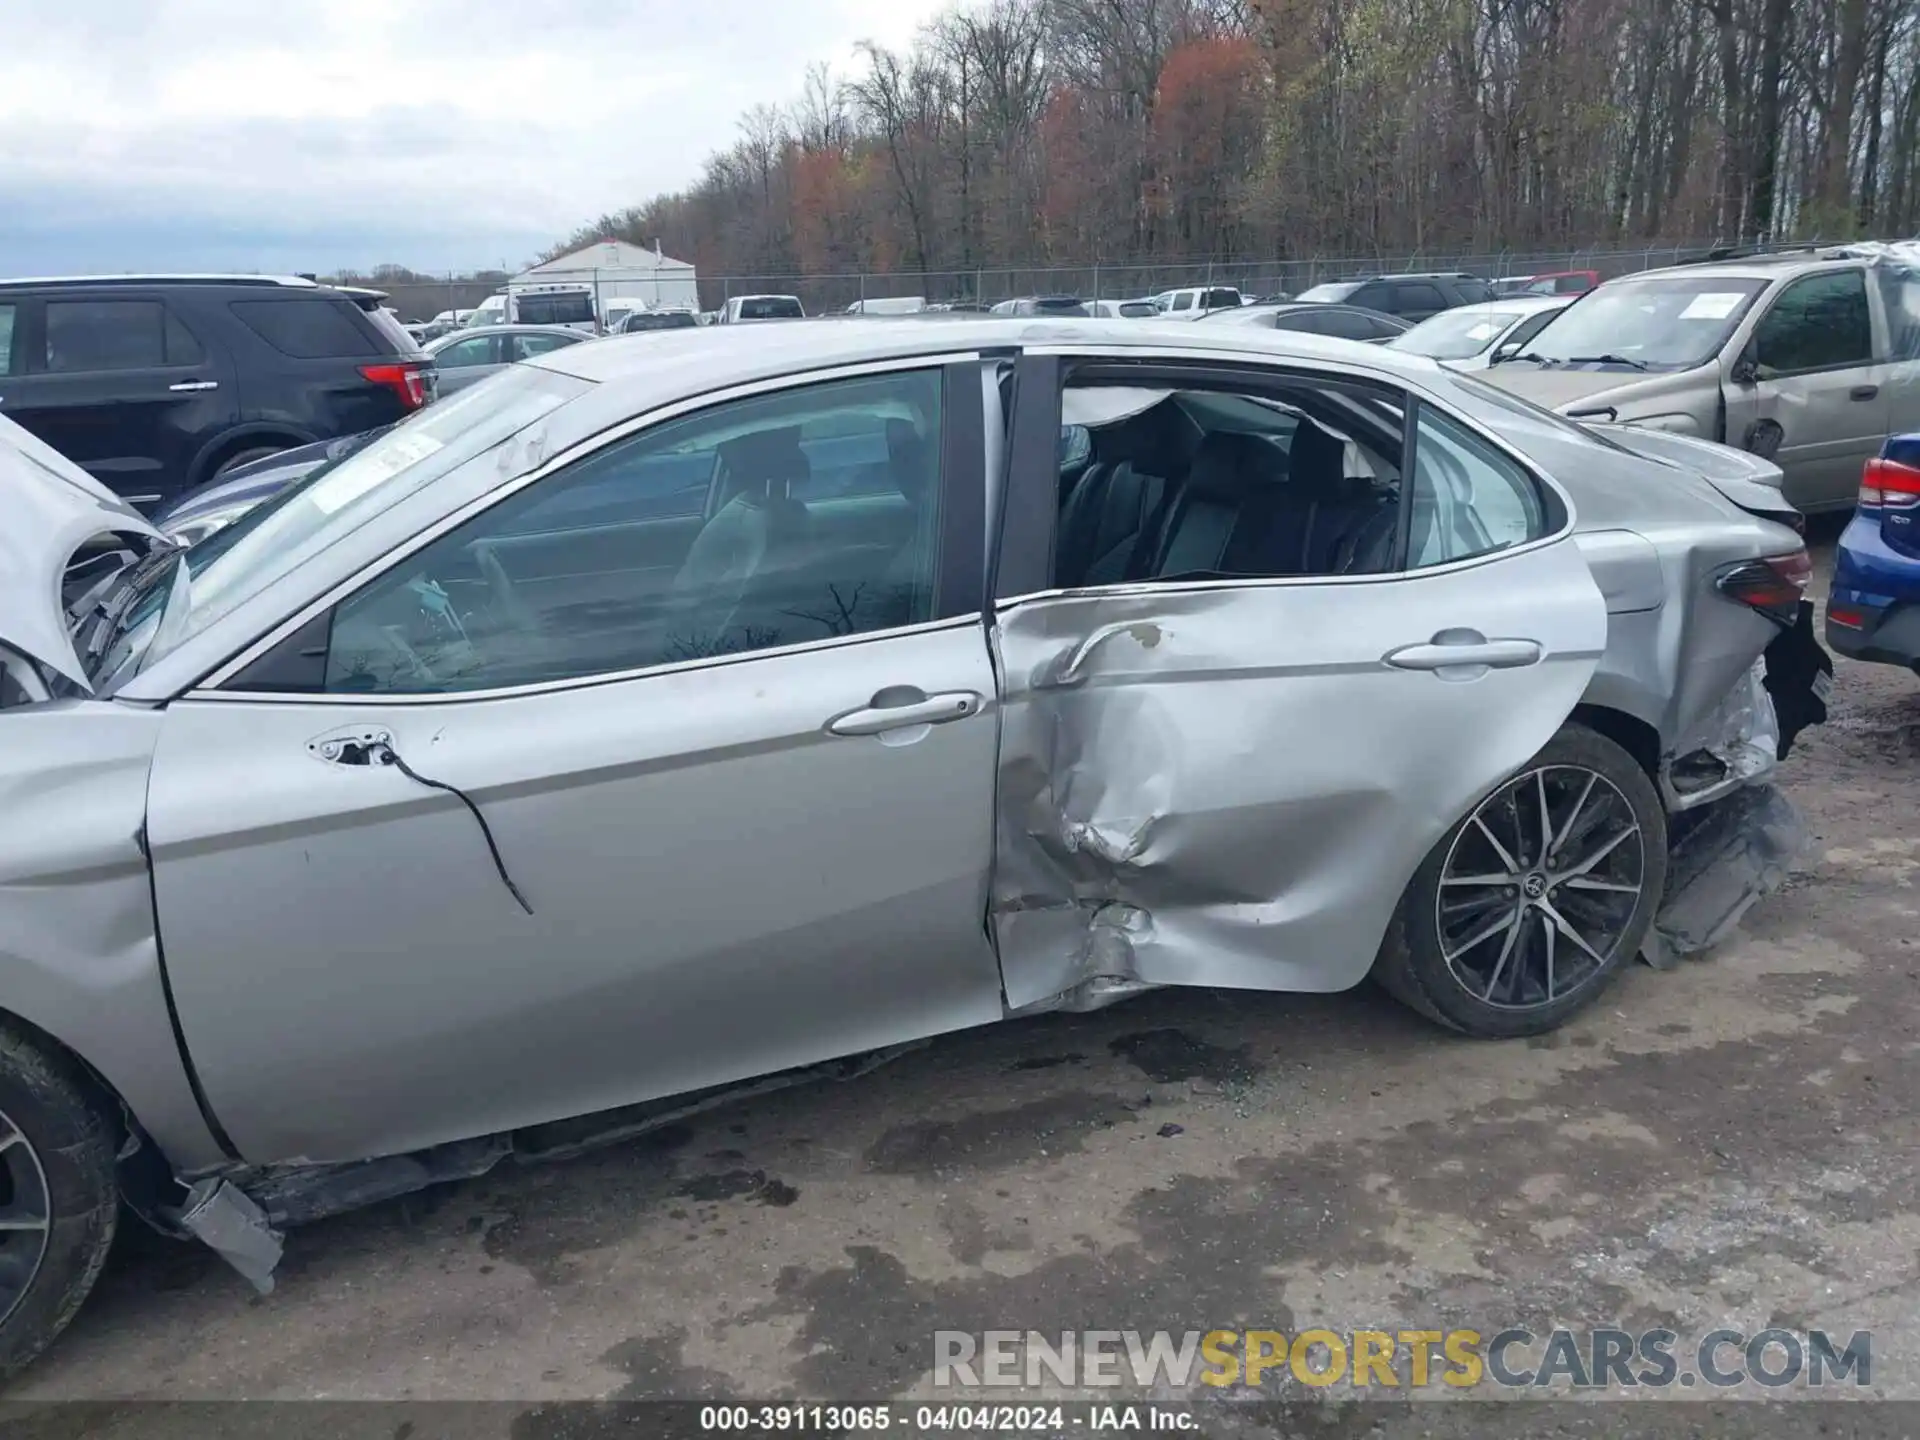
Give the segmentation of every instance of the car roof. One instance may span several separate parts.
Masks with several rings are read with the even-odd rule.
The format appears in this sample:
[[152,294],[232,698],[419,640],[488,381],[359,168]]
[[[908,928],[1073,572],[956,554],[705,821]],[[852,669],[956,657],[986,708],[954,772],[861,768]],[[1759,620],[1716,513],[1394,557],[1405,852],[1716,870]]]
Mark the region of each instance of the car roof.
[[1867,257],[1834,251],[1818,252],[1801,251],[1696,262],[1663,267],[1616,278],[1624,280],[1651,278],[1715,277],[1770,280],[1820,270],[1862,266],[1869,263]]
[[847,365],[973,351],[1055,345],[1164,351],[1190,349],[1271,361],[1291,355],[1304,360],[1356,362],[1418,380],[1430,378],[1435,367],[1423,357],[1377,355],[1367,346],[1361,361],[1354,342],[1305,334],[1240,327],[1179,327],[1179,337],[1170,336],[1164,323],[1146,319],[1051,318],[1040,314],[1011,327],[1007,320],[967,316],[897,317],[884,326],[847,325],[830,318],[804,320],[753,332],[667,332],[643,338],[616,336],[591,345],[567,347],[524,362],[595,383],[616,384],[630,392],[632,382],[643,381],[660,404],[737,384]]
[[[474,330],[470,334],[498,335],[503,334],[556,334],[581,337],[585,332],[563,325],[540,324],[527,322],[516,322],[506,324],[485,326]],[[438,345],[456,338],[471,338],[469,332],[463,329],[450,332],[431,343]]]
[[260,286],[315,290],[333,288],[301,276],[182,272],[168,273],[22,277],[0,280],[0,287],[15,288],[20,287],[198,285],[229,285]]

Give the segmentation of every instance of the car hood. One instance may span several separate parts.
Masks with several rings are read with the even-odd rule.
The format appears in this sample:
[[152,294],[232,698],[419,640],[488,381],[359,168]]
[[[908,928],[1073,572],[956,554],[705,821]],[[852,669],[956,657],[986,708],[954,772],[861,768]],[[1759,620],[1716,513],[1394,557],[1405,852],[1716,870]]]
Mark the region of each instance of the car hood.
[[0,511],[7,519],[0,527],[0,642],[85,688],[91,688],[67,624],[63,595],[64,572],[75,552],[90,541],[114,534],[160,541],[163,536],[146,518],[77,466],[9,420],[0,417]]
[[1587,369],[1545,368],[1526,361],[1508,361],[1488,369],[1484,377],[1504,389],[1545,408],[1558,409],[1633,385],[1641,377],[1639,373],[1623,368]]

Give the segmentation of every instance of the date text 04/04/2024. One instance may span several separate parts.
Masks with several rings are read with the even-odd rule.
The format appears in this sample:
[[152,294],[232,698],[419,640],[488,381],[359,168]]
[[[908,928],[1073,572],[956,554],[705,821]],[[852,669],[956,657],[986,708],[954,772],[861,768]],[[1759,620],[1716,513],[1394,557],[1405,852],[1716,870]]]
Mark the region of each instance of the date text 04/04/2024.
[[704,1405],[699,1413],[701,1431],[750,1435],[817,1432],[840,1434],[895,1431],[906,1433],[1017,1433],[1055,1435],[1072,1432],[1187,1431],[1195,1428],[1195,1418],[1183,1409],[1146,1405],[1116,1404],[945,1404],[801,1405]]

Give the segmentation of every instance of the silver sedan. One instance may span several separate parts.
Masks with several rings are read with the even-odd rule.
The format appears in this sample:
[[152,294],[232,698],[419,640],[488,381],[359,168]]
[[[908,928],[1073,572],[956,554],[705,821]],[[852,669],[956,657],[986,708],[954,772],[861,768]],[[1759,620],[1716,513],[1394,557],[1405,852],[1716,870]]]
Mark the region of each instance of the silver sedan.
[[454,331],[426,344],[425,353],[434,361],[438,377],[438,394],[445,395],[461,390],[495,374],[508,365],[593,338],[585,332],[558,326],[505,324],[474,331]]
[[1563,1023],[1638,954],[1660,965],[1715,940],[1786,865],[1796,820],[1766,779],[1821,706],[1830,664],[1811,635],[1803,544],[1767,462],[1671,434],[1581,428],[1416,356],[1291,333],[1129,321],[907,321],[875,327],[813,322],[562,347],[435,404],[183,550],[50,449],[0,420],[0,984],[0,1368],[24,1365],[74,1312],[113,1236],[116,1190],[160,1228],[205,1241],[264,1288],[286,1226],[493,1166],[638,1132],[742,1091],[866,1066],[944,1032],[1176,986],[1335,992],[1371,976],[1435,1022],[1478,1036],[1528,1035]]

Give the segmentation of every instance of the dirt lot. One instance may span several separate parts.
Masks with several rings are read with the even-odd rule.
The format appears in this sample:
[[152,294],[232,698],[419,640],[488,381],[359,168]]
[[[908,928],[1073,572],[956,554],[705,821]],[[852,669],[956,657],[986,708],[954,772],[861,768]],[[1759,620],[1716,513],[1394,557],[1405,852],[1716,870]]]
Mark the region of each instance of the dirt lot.
[[[1877,1392],[1920,1397],[1920,1117],[1920,1015],[1912,1001],[1920,960],[1920,681],[1897,671],[1842,665],[1834,722],[1806,738],[1784,772],[1818,839],[1796,875],[1720,952],[1665,975],[1636,965],[1599,1008],[1547,1040],[1489,1045],[1449,1039],[1369,990],[1324,999],[1197,992],[956,1038],[852,1084],[791,1091],[571,1165],[514,1171],[296,1233],[275,1295],[260,1300],[208,1253],[190,1248],[121,1256],[67,1338],[13,1391],[13,1398],[146,1396],[504,1399],[738,1395],[873,1397],[923,1390],[935,1328],[1140,1328],[1584,1325],[1872,1328]],[[1453,1434],[1459,1421],[1427,1405],[1338,1433]]]

